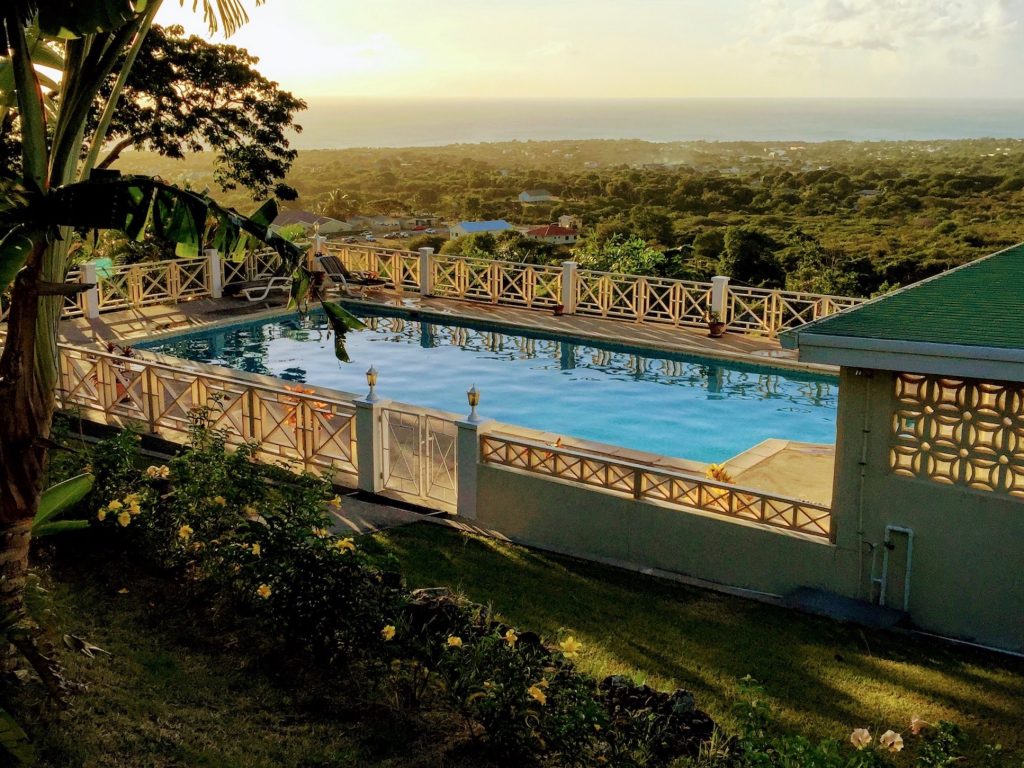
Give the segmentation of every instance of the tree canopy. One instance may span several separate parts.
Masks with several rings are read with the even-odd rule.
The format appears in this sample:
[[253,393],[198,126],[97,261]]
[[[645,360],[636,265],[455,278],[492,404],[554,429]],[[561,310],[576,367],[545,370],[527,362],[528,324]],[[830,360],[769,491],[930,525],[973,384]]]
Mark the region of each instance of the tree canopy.
[[[126,148],[150,150],[175,159],[210,148],[215,155],[214,180],[224,191],[243,186],[254,200],[273,192],[284,200],[295,196],[290,187],[275,183],[284,177],[296,155],[285,136],[288,130],[302,131],[292,119],[307,104],[257,72],[258,58],[233,45],[210,43],[195,35],[185,37],[182,28],[153,26],[145,39],[127,79],[121,100],[108,129],[108,139],[113,145],[97,168],[108,168]],[[101,92],[101,100],[109,97],[114,81],[110,78]],[[92,123],[99,119],[99,102],[93,110]]]

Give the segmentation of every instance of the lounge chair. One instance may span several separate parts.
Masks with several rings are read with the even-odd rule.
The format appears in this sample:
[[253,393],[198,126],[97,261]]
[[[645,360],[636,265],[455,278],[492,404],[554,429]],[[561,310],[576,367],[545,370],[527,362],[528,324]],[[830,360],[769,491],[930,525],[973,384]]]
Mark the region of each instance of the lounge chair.
[[282,291],[290,294],[292,278],[278,276],[260,278],[252,281],[227,286],[224,291],[225,296],[241,296],[250,302],[264,301],[269,295],[271,291]]
[[363,289],[380,289],[388,282],[370,273],[349,271],[338,257],[330,255],[322,255],[315,258],[330,280],[341,289],[350,291],[354,288]]

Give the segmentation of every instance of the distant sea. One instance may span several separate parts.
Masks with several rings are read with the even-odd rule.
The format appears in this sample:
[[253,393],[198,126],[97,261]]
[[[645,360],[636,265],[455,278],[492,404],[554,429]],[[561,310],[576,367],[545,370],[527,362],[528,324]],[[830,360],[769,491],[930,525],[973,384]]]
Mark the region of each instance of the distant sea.
[[305,130],[293,139],[299,149],[369,147],[404,147],[520,140],[638,139],[657,142],[705,140],[710,141],[744,141],[915,140],[1024,137],[1024,100],[792,99],[561,99],[502,100],[498,99],[467,99],[401,100],[367,99],[310,100],[310,108],[298,117]]

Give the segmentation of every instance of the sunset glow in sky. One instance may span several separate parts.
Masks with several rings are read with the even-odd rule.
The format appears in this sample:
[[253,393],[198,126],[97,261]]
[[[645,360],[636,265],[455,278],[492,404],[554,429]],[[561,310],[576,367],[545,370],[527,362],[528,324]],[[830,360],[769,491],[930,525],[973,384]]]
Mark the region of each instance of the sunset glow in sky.
[[[810,97],[1024,97],[1024,0],[632,0],[578,0],[497,2],[493,0],[437,0],[431,3],[393,0],[359,3],[342,0],[268,0],[259,8],[249,1],[250,23],[229,40],[261,57],[260,71],[303,98],[368,96],[385,97]],[[189,31],[208,35],[200,17],[174,0],[165,0],[158,22],[184,24]]]

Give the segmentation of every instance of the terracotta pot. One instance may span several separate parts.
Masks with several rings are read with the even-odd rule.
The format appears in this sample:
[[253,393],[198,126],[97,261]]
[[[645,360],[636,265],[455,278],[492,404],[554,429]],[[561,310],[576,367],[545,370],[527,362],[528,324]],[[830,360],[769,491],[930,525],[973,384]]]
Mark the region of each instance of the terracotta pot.
[[554,316],[562,316],[564,313],[564,305],[560,304],[553,305],[553,312]]
[[709,330],[709,336],[713,338],[720,338],[725,334],[726,328],[726,323],[718,321],[720,322],[708,322]]

